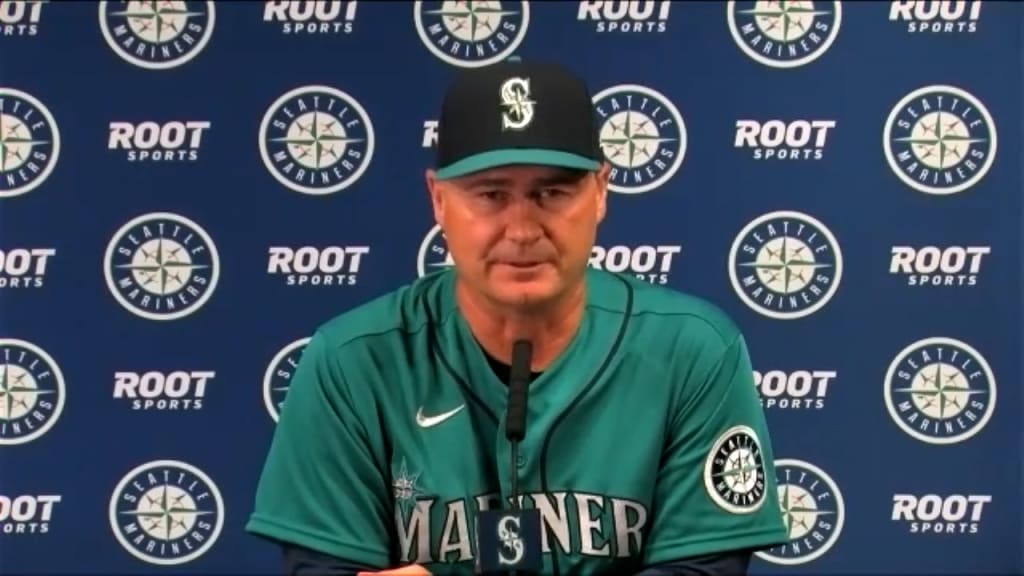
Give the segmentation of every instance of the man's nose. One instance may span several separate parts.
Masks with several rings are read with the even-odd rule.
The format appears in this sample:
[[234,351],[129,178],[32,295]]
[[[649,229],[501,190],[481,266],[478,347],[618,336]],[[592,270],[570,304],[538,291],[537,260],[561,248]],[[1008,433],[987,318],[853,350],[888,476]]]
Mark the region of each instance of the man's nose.
[[507,206],[506,217],[506,237],[515,242],[526,243],[536,241],[542,234],[542,228],[539,223],[537,206],[529,198],[517,198]]

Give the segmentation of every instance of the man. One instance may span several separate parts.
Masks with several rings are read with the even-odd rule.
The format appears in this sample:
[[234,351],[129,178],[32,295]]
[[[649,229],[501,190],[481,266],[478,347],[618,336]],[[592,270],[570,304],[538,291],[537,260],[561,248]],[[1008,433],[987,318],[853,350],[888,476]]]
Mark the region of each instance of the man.
[[259,485],[247,530],[284,545],[287,574],[399,573],[404,574],[474,573],[478,549],[474,528],[478,510],[508,506],[512,457],[504,428],[512,342],[527,339],[533,348],[526,429],[516,469],[523,508],[541,510],[545,574],[745,574],[751,551],[788,540],[778,505],[771,444],[753,382],[747,347],[739,330],[717,307],[693,297],[587,266],[598,226],[605,216],[609,166],[603,162],[590,93],[583,82],[558,65],[508,62],[462,73],[446,93],[439,121],[437,169],[426,174],[434,215],[444,234],[455,266],[427,276],[326,322],[315,331],[293,376]]

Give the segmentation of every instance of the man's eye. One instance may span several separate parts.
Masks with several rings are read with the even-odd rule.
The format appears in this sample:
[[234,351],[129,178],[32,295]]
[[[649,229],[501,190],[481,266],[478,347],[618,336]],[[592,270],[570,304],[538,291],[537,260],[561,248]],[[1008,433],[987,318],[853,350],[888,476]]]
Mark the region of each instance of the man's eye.
[[542,196],[550,198],[563,196],[569,194],[566,190],[559,188],[547,188],[542,190]]

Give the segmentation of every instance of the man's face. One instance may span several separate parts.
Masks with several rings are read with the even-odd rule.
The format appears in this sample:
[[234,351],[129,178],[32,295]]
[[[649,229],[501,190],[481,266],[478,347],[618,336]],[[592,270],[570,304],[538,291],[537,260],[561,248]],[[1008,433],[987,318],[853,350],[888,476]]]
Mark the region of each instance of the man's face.
[[426,175],[435,217],[445,234],[447,245],[461,278],[475,291],[502,305],[539,307],[575,288],[585,272],[599,223],[605,216],[608,170],[607,165],[597,174],[541,166],[509,166],[483,171],[448,181],[436,181],[431,170]]

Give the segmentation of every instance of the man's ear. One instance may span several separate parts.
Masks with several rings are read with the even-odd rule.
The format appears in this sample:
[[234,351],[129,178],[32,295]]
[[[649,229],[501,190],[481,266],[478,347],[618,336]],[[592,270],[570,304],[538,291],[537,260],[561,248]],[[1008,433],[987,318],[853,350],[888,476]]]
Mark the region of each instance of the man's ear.
[[608,185],[610,174],[610,163],[604,162],[598,171],[594,175],[597,187],[597,200],[598,204],[597,223],[602,222],[605,217],[607,210],[607,201]]
[[435,222],[437,225],[441,225],[443,221],[444,203],[443,195],[436,177],[436,172],[432,169],[428,169],[425,173],[426,186],[429,194]]

